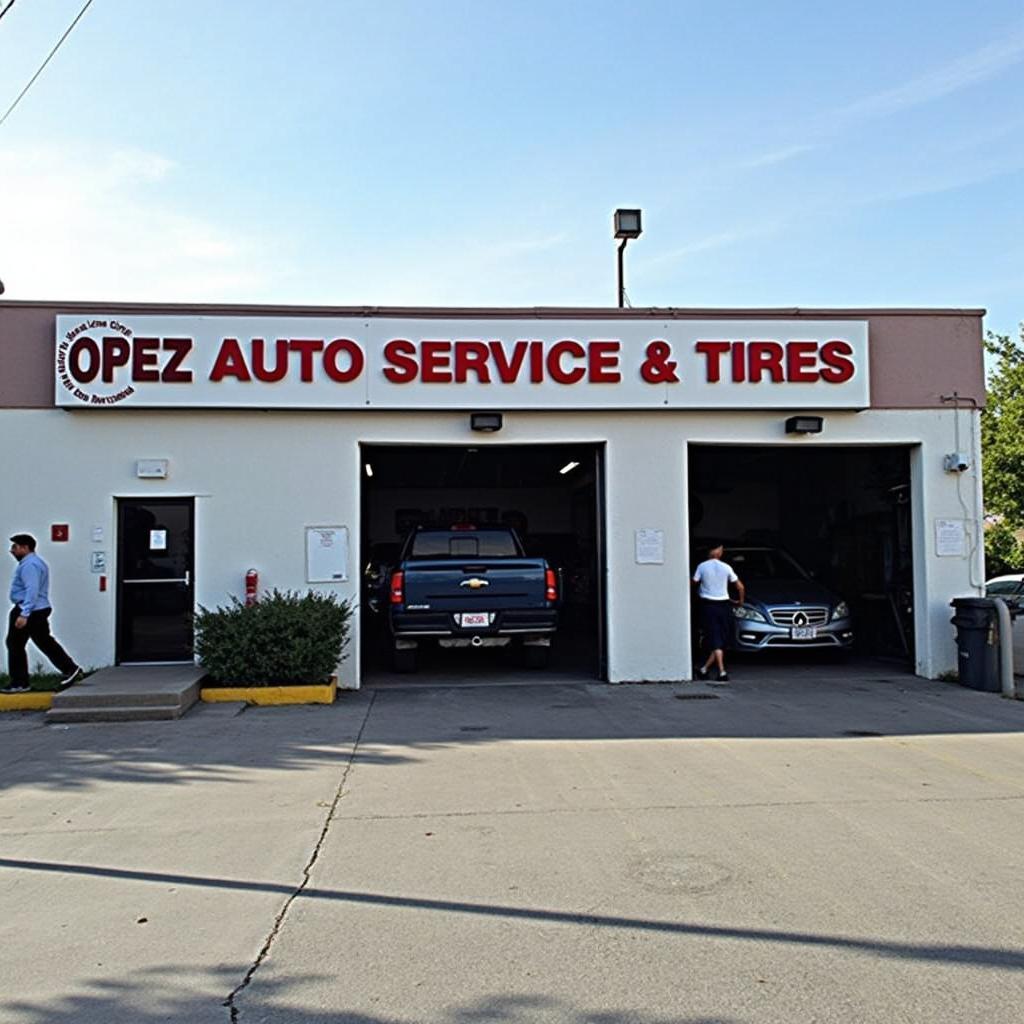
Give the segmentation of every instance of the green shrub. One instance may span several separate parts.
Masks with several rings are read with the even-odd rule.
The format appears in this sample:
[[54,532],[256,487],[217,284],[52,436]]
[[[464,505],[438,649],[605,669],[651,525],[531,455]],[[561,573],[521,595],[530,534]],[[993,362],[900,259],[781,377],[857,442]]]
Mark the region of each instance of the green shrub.
[[196,653],[212,682],[219,685],[257,686],[326,683],[341,661],[348,643],[352,605],[333,596],[309,592],[305,594],[275,590],[263,595],[259,602],[249,608],[233,596],[229,606],[211,610],[201,607],[196,616]]

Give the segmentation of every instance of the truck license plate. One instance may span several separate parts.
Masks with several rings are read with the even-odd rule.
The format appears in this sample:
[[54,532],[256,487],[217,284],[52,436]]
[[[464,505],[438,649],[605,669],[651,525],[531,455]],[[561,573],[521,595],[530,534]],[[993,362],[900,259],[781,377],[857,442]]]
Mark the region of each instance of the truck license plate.
[[462,627],[485,627],[489,625],[489,620],[488,613],[484,612],[482,613],[463,613],[461,616],[461,623]]
[[795,640],[804,640],[815,639],[817,636],[817,629],[814,627],[793,627],[791,630],[791,638]]

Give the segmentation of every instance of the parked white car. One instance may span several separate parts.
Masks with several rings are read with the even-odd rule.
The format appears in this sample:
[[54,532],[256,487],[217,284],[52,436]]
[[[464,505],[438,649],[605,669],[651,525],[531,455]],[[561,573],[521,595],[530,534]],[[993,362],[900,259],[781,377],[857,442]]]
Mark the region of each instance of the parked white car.
[[1020,603],[1024,596],[1024,574],[1009,574],[996,577],[985,583],[987,597],[999,597],[1010,602]]
[[1013,627],[1014,643],[1014,675],[1024,677],[1024,574],[1008,574],[996,577],[986,582],[986,596],[1003,598],[1012,608],[1021,608],[1021,613],[1016,615]]

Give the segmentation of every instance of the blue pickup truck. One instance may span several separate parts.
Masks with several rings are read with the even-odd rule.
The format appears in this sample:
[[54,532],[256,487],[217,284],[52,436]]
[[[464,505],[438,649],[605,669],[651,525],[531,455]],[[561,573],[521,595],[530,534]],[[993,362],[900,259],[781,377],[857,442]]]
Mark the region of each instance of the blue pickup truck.
[[435,642],[442,647],[506,647],[513,644],[520,646],[527,666],[540,667],[546,663],[552,637],[558,628],[559,573],[542,558],[527,557],[516,531],[508,528],[462,526],[448,529],[419,527],[408,535],[401,550],[399,562],[390,575],[388,602],[390,631],[396,672],[415,672],[417,651],[423,642]]

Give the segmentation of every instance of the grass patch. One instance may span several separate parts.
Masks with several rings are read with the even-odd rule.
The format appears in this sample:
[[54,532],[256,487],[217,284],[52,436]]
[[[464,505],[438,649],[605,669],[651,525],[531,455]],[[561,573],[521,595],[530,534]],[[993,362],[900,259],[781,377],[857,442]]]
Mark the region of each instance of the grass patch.
[[[37,669],[29,675],[29,686],[31,691],[46,692],[54,692],[58,690],[60,682],[63,677],[61,673],[55,672],[45,672]],[[10,676],[6,673],[0,673],[0,690],[10,685]],[[97,670],[83,667],[83,676],[77,680],[76,684]]]
[[[62,678],[60,673],[51,673],[37,672],[30,675],[29,680],[29,686],[32,691],[56,691]],[[8,687],[10,683],[10,676],[5,673],[0,673],[0,689]]]

